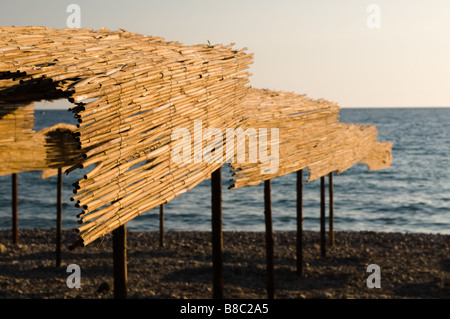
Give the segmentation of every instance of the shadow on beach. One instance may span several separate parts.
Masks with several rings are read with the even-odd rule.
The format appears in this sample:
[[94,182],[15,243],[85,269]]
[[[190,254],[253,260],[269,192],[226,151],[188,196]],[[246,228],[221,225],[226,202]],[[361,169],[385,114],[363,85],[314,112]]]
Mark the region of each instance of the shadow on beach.
[[[275,245],[275,285],[276,297],[280,299],[341,298],[375,299],[380,298],[450,298],[450,236],[446,235],[363,232],[335,232],[336,243],[334,247],[327,247],[326,257],[320,257],[319,236],[317,232],[306,231],[304,242],[304,270],[302,276],[296,274],[295,232],[278,232],[274,233]],[[63,244],[62,267],[55,267],[54,229],[24,229],[20,230],[19,245],[15,246],[10,243],[11,231],[0,230],[0,242],[6,247],[0,255],[0,298],[84,298],[88,299],[113,298],[112,240],[110,236],[85,247],[70,251],[66,248],[73,243],[75,236],[71,230],[63,230]],[[137,232],[129,231],[127,243],[128,248],[127,261],[129,298],[170,298],[183,299],[212,298],[211,232],[179,232],[169,231],[165,233],[165,247],[159,247],[159,232]],[[267,298],[264,232],[224,232],[224,298]],[[68,264],[78,264],[81,269],[81,289],[68,289],[66,282],[69,274],[66,270]],[[378,264],[381,270],[381,288],[368,288],[366,282],[370,273],[366,272],[368,264]]]

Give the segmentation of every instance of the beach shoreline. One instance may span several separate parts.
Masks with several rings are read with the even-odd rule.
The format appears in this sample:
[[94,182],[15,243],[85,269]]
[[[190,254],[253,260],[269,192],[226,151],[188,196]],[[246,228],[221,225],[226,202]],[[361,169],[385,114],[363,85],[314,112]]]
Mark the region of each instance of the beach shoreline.
[[[296,275],[296,232],[274,232],[275,296],[279,299],[401,299],[405,298],[450,299],[450,235],[406,233],[335,231],[335,247],[327,247],[327,255],[321,258],[319,232],[304,231],[304,272],[302,276]],[[0,242],[3,246],[0,252],[0,298],[51,299],[73,298],[90,299],[112,299],[113,293],[112,236],[107,236],[84,247],[69,252],[68,248],[78,238],[73,230],[64,229],[62,236],[62,262],[60,267],[55,267],[56,229],[20,229],[18,246],[11,243],[11,230],[0,230]],[[212,276],[211,233],[200,231],[165,231],[165,247],[159,247],[159,232],[128,230],[127,236],[128,298],[133,299],[153,298],[158,299],[212,299]],[[224,299],[263,299],[267,297],[266,287],[265,232],[224,231]],[[81,288],[68,288],[67,279],[70,274],[66,269],[69,264],[79,264],[81,272]],[[379,266],[381,288],[368,288],[366,279],[372,274],[366,270],[371,263]]]

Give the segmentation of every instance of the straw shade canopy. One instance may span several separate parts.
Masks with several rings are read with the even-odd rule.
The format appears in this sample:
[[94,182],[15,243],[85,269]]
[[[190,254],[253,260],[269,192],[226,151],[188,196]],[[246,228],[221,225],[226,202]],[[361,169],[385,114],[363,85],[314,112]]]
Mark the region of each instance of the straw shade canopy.
[[[201,139],[208,128],[236,127],[242,119],[238,105],[247,92],[248,68],[253,56],[229,46],[205,44],[187,47],[180,43],[165,41],[161,38],[141,35],[122,30],[118,31],[82,29],[50,29],[42,27],[2,27],[0,31],[0,101],[7,103],[23,103],[36,100],[66,98],[75,105],[72,110],[79,123],[73,135],[81,152],[81,156],[74,158],[73,165],[68,171],[93,165],[93,169],[75,185],[73,200],[84,210],[79,214],[81,245],[85,245],[152,208],[165,203],[190,189],[209,177],[226,160],[219,151],[222,140]],[[172,151],[175,145],[183,151],[181,161],[172,160]],[[206,148],[214,156],[211,161],[202,161]],[[187,132],[201,138],[173,138]]]
[[0,119],[0,154],[2,154],[0,165],[0,176],[16,173],[23,171],[43,170],[43,178],[57,174],[57,169],[72,166],[72,159],[80,153],[72,136],[72,132],[76,129],[76,126],[67,124],[58,124],[48,128],[35,132],[32,128],[34,125],[34,112],[32,104],[24,104],[2,105],[0,102],[0,113],[2,116]]
[[[372,171],[389,167],[392,161],[391,152],[392,142],[376,142],[378,132],[374,126],[339,123],[339,109],[338,104],[321,99],[317,100],[310,99],[305,95],[300,95],[288,92],[255,89],[251,88],[243,102],[245,130],[252,129],[259,132],[262,127],[266,130],[267,136],[259,134],[258,138],[267,144],[267,150],[261,153],[261,143],[251,143],[250,138],[251,134],[246,134],[245,161],[234,161],[230,163],[233,169],[233,183],[229,188],[235,188],[258,185],[262,181],[303,169],[308,167],[310,175],[308,182],[334,171],[342,172],[358,162],[367,164]],[[251,153],[258,154],[257,160],[252,160]],[[270,136],[272,132],[278,134],[277,139]]]
[[[254,57],[243,49],[233,49],[233,45],[215,45],[203,44],[191,46],[121,30],[117,31],[84,29],[54,29],[34,27],[0,27],[0,144],[15,143],[8,148],[9,163],[17,168],[0,168],[1,172],[14,172],[34,163],[20,163],[17,149],[37,135],[46,151],[45,160],[49,168],[65,166],[70,157],[69,173],[78,168],[92,167],[84,177],[74,184],[73,200],[80,209],[79,245],[86,245],[151,209],[167,202],[198,185],[226,162],[230,162],[235,172],[233,187],[256,185],[264,180],[308,167],[313,179],[335,170],[343,170],[358,162],[364,162],[374,169],[389,167],[391,144],[375,142],[377,133],[374,127],[338,123],[339,106],[324,100],[313,100],[298,94],[254,89],[248,86],[248,68]],[[32,119],[29,102],[54,99],[66,98],[74,105],[70,109],[78,123],[76,128],[58,126],[39,133],[31,133]],[[262,158],[274,158],[279,153],[277,168],[267,171],[267,163]],[[231,141],[225,136],[228,128],[241,137]],[[265,139],[269,153],[263,154],[257,144]],[[256,143],[244,143],[254,138],[247,129],[256,129]],[[247,160],[242,160],[242,151]]]

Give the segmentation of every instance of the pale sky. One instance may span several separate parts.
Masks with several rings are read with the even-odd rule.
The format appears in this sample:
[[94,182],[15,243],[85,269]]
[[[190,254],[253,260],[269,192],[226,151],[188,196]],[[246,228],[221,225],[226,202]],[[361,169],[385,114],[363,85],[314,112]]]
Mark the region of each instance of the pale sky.
[[[239,49],[246,47],[254,54],[254,64],[250,67],[252,87],[288,91],[337,102],[342,107],[405,107],[450,106],[450,0],[299,0],[294,1],[278,0],[236,0],[220,1],[209,0],[119,1],[115,0],[87,1],[78,0],[64,1],[33,1],[13,0],[0,3],[0,24],[4,26],[39,25],[54,28],[65,28],[67,17],[72,14],[65,11],[70,3],[77,4],[81,9],[81,27],[97,29],[104,27],[114,30],[122,29],[143,34],[163,37],[167,40],[182,42],[187,45],[200,43],[223,44],[236,43],[234,48]],[[368,9],[371,4],[378,5],[379,15]],[[380,28],[369,28],[368,21],[372,23],[378,24]]]

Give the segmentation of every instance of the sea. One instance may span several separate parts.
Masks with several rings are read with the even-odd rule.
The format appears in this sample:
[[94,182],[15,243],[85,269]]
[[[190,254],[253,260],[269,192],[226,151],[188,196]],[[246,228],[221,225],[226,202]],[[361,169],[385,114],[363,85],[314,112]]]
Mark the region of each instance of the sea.
[[[347,123],[375,124],[379,133],[377,141],[393,141],[393,164],[387,169],[370,172],[365,164],[357,164],[340,174],[334,176],[334,230],[339,231],[381,231],[385,232],[450,234],[450,108],[341,108],[339,121]],[[56,228],[56,176],[42,180],[40,171],[18,173],[18,228]],[[229,165],[225,164],[222,169],[223,183],[223,231],[264,231],[264,198],[263,183],[257,186],[229,190],[231,174]],[[211,231],[211,197],[210,180],[206,180],[190,191],[181,195],[165,205],[164,216],[164,230]],[[291,173],[272,180],[272,214],[274,231],[291,231],[296,229],[296,173]],[[320,179],[307,183],[308,173],[304,173],[304,230],[319,231],[320,221]],[[73,188],[72,183],[82,178],[85,170],[78,170],[63,176],[63,228],[75,228],[79,226],[76,216],[80,211],[70,200]],[[12,224],[11,194],[11,175],[0,177],[0,229],[10,229]],[[76,123],[71,112],[64,110],[36,110],[35,131],[58,123]],[[159,231],[159,208],[155,207],[127,223],[127,229],[135,231]]]

